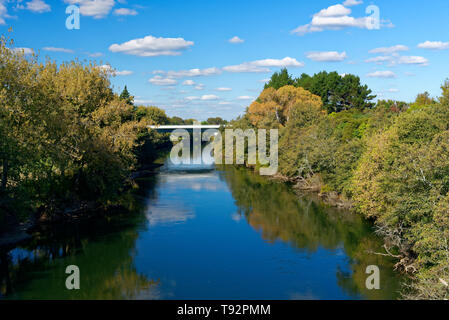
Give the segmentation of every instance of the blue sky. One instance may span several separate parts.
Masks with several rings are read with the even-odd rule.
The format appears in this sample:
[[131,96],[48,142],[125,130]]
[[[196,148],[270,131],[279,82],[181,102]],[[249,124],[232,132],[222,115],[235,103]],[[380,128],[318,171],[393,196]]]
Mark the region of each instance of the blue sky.
[[[108,64],[118,72],[112,81],[117,92],[126,84],[138,103],[158,106],[165,109],[169,115],[202,120],[214,116],[231,119],[241,114],[262,89],[265,79],[285,65],[294,76],[304,73],[312,74],[323,70],[357,74],[381,99],[413,100],[417,93],[427,91],[437,97],[440,93],[440,86],[449,75],[449,39],[447,35],[449,4],[447,0],[422,1],[415,0],[376,1],[346,0],[335,1],[269,0],[194,0],[184,1],[154,0],[148,1],[116,0],[0,0],[0,27],[4,35],[11,26],[16,48],[34,49],[43,58],[47,56],[59,62],[75,59],[96,61],[101,65]],[[80,30],[66,29],[66,7],[75,3],[80,9]],[[379,28],[372,28],[366,9],[374,4],[379,10]]]

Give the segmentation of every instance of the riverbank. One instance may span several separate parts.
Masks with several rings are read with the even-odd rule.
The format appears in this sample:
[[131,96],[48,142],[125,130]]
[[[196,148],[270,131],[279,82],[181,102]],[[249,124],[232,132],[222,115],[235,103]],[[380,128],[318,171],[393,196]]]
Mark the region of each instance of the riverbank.
[[[124,208],[119,205],[105,205],[99,202],[92,201],[90,202],[79,202],[50,215],[43,211],[38,213],[30,214],[30,218],[22,222],[18,221],[16,217],[8,214],[4,220],[3,232],[0,232],[0,250],[7,250],[15,247],[33,238],[33,233],[41,229],[51,227],[57,227],[62,224],[76,223],[82,220],[89,220],[104,214],[110,214]],[[132,181],[156,174],[157,169],[164,165],[157,159],[153,164],[146,165],[139,170],[132,173],[129,178]],[[124,193],[130,190],[132,183],[130,183]]]

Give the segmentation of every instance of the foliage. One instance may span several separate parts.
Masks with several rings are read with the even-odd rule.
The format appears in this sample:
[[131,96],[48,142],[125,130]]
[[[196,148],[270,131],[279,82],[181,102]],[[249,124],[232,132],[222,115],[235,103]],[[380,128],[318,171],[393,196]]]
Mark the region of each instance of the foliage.
[[[449,283],[449,150],[449,79],[442,85],[442,97],[434,99],[427,93],[419,94],[411,105],[401,101],[379,100],[373,108],[371,92],[366,86],[361,86],[358,78],[350,75],[342,77],[335,73],[322,72],[312,77],[304,75],[295,80],[295,86],[287,85],[276,89],[274,81],[269,83],[256,101],[251,104],[244,115],[231,124],[238,127],[280,128],[279,155],[279,170],[282,175],[297,183],[298,187],[320,191],[324,194],[336,193],[342,199],[350,199],[355,208],[366,217],[374,220],[379,231],[386,239],[385,254],[401,258],[396,266],[415,274],[415,280],[407,292],[406,298],[429,298],[440,299],[449,298],[449,291],[445,283]],[[323,100],[316,103],[317,95]],[[273,80],[279,80],[278,73]]]
[[314,94],[321,97],[324,107],[328,113],[339,112],[351,109],[356,109],[360,110],[372,108],[375,105],[371,101],[376,97],[366,85],[361,85],[360,78],[352,74],[340,75],[336,72],[321,72],[312,76],[303,73],[301,77],[294,79],[289,75],[287,69],[284,69],[273,74],[270,81],[265,85],[265,89],[272,88],[277,90],[285,86],[290,86],[301,87]]
[[126,85],[125,86],[121,94],[120,95],[120,99],[124,100],[127,104],[132,105],[134,104],[134,98],[129,92]]
[[16,217],[21,214],[19,208],[53,215],[67,207],[86,201],[95,201],[105,205],[112,203],[120,193],[129,174],[137,165],[137,156],[136,151],[150,134],[147,124],[154,120],[136,113],[134,107],[126,100],[113,93],[109,79],[109,71],[92,63],[86,64],[71,62],[58,65],[52,61],[39,62],[38,57],[34,55],[28,58],[24,54],[10,49],[8,41],[2,37],[0,45],[0,137],[0,168],[1,172],[0,211]]
[[284,68],[279,72],[275,72],[272,76],[269,82],[265,84],[265,89],[272,88],[277,89],[275,90],[279,89],[284,86],[290,85],[294,85],[294,81],[290,75],[289,76],[288,69]]

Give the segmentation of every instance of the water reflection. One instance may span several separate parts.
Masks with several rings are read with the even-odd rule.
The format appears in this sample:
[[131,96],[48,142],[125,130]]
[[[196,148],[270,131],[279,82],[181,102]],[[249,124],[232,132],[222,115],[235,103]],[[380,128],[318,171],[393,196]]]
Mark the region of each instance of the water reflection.
[[[300,197],[283,184],[269,181],[246,170],[231,168],[227,168],[220,177],[227,182],[239,209],[237,215],[244,218],[252,227],[260,232],[261,236],[269,243],[280,241],[288,243],[295,248],[310,255],[316,254],[322,249],[346,256],[349,269],[342,265],[338,266],[336,276],[339,286],[349,295],[355,297],[363,297],[371,299],[392,299],[397,297],[400,286],[398,275],[393,272],[393,261],[383,256],[371,254],[371,252],[381,252],[382,241],[373,234],[372,227],[358,215],[343,210],[327,207],[312,195]],[[365,271],[368,265],[375,265],[380,266],[382,271],[381,284],[382,290],[367,290],[365,286],[366,275]],[[301,298],[313,297],[313,295],[294,293],[293,298]],[[234,220],[240,220],[235,215]]]
[[[83,222],[37,233],[31,242],[19,248],[0,254],[0,294],[6,299],[349,299],[391,299],[397,296],[399,277],[392,272],[392,262],[385,258],[367,252],[380,250],[381,242],[372,232],[371,227],[358,216],[326,207],[311,196],[300,198],[283,184],[275,183],[244,170],[230,167],[217,170],[209,166],[173,167],[168,161],[156,176],[138,181],[140,187],[124,199],[128,209],[96,220]],[[79,266],[81,273],[81,291],[69,291],[65,289],[65,267],[72,264]],[[369,291],[365,289],[366,265],[378,265],[381,269],[381,290]]]

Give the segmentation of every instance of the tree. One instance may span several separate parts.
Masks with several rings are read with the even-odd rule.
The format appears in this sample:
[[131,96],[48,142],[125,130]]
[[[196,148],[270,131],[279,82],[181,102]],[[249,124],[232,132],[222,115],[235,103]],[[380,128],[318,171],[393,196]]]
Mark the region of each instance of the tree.
[[430,95],[427,91],[423,93],[417,95],[415,102],[415,104],[419,105],[424,106],[430,105],[435,103],[435,101],[433,98],[432,99]]
[[275,72],[272,76],[269,82],[265,85],[264,89],[273,88],[277,90],[278,89],[284,86],[290,85],[294,85],[294,81],[292,78],[289,74],[287,69],[285,68],[279,72]]
[[126,84],[121,94],[120,95],[120,99],[124,100],[127,104],[132,105],[134,104],[134,97],[130,95],[129,91],[128,90]]
[[439,100],[440,100],[440,103],[445,104],[449,104],[449,79],[447,79],[441,87],[442,91],[442,95]]
[[207,123],[211,125],[223,125],[227,124],[227,121],[222,119],[223,118],[217,117],[213,118],[209,118],[207,119]]
[[252,103],[248,109],[247,115],[252,124],[257,127],[285,126],[289,120],[293,110],[301,105],[307,105],[313,108],[316,106],[321,109],[322,103],[320,97],[312,94],[302,88],[296,88],[290,85],[291,86],[283,86],[277,90],[272,87],[265,89],[260,95],[256,101]]
[[147,107],[143,106],[138,106],[136,110],[136,114],[138,122],[139,120],[145,119],[154,123],[154,124],[161,125],[165,125],[171,122],[169,118],[166,114],[164,110],[161,109],[154,106]]
[[336,72],[328,73],[324,71],[317,74],[311,77],[305,73],[299,78],[295,79],[295,86],[303,88],[321,97],[325,108],[328,113],[337,112],[354,108],[361,110],[368,108],[372,108],[374,105],[371,101],[376,97],[368,87],[360,84],[360,78],[352,74],[341,76]]

